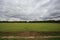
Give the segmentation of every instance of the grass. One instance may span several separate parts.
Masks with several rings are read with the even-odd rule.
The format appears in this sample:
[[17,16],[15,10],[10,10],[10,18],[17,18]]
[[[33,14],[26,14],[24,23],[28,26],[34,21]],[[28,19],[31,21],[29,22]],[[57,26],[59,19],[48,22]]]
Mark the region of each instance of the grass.
[[0,38],[0,40],[45,40],[47,39],[37,38],[32,39],[28,38],[30,39],[20,38]]
[[32,39],[28,38],[30,39],[20,38],[0,38],[0,40],[60,40],[60,38],[36,38]]
[[0,31],[60,31],[60,23],[0,23]]
[[48,40],[60,40],[60,38],[48,38]]

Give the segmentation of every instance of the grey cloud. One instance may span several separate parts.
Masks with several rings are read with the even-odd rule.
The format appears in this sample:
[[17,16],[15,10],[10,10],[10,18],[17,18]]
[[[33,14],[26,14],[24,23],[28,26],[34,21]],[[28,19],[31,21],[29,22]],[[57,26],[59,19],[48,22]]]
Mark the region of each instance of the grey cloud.
[[[20,19],[20,20],[47,20],[47,19],[54,19],[54,20],[58,18],[60,18],[60,0],[0,0],[0,21],[1,19],[6,19],[6,20],[9,19],[10,20],[12,18],[16,20],[15,18]],[[59,21],[60,19],[58,19]],[[56,18],[54,19],[54,18]]]

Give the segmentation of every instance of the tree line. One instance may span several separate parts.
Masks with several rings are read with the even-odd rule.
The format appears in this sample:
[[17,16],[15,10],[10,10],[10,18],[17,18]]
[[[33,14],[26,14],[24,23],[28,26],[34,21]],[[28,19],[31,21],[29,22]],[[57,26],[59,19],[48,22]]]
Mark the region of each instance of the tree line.
[[60,23],[60,20],[57,21],[53,20],[49,20],[47,21],[0,21],[0,23]]

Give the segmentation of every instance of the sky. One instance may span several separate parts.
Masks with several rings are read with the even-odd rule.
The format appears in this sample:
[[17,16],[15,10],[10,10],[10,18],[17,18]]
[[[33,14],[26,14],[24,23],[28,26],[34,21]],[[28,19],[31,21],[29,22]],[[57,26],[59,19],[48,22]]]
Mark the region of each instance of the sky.
[[60,0],[0,0],[0,21],[25,21],[23,20],[28,21],[37,21],[50,20],[60,20]]

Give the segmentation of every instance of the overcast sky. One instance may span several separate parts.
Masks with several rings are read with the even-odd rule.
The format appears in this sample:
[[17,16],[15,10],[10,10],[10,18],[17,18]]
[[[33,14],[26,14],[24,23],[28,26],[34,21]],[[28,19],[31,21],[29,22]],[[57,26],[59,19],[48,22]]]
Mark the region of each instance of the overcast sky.
[[23,20],[37,20],[35,21],[44,20],[50,20],[48,19],[52,20],[52,19],[56,20],[60,20],[60,0],[0,0],[0,21],[4,21],[2,20],[7,21],[5,20],[14,21],[18,20],[16,21]]

